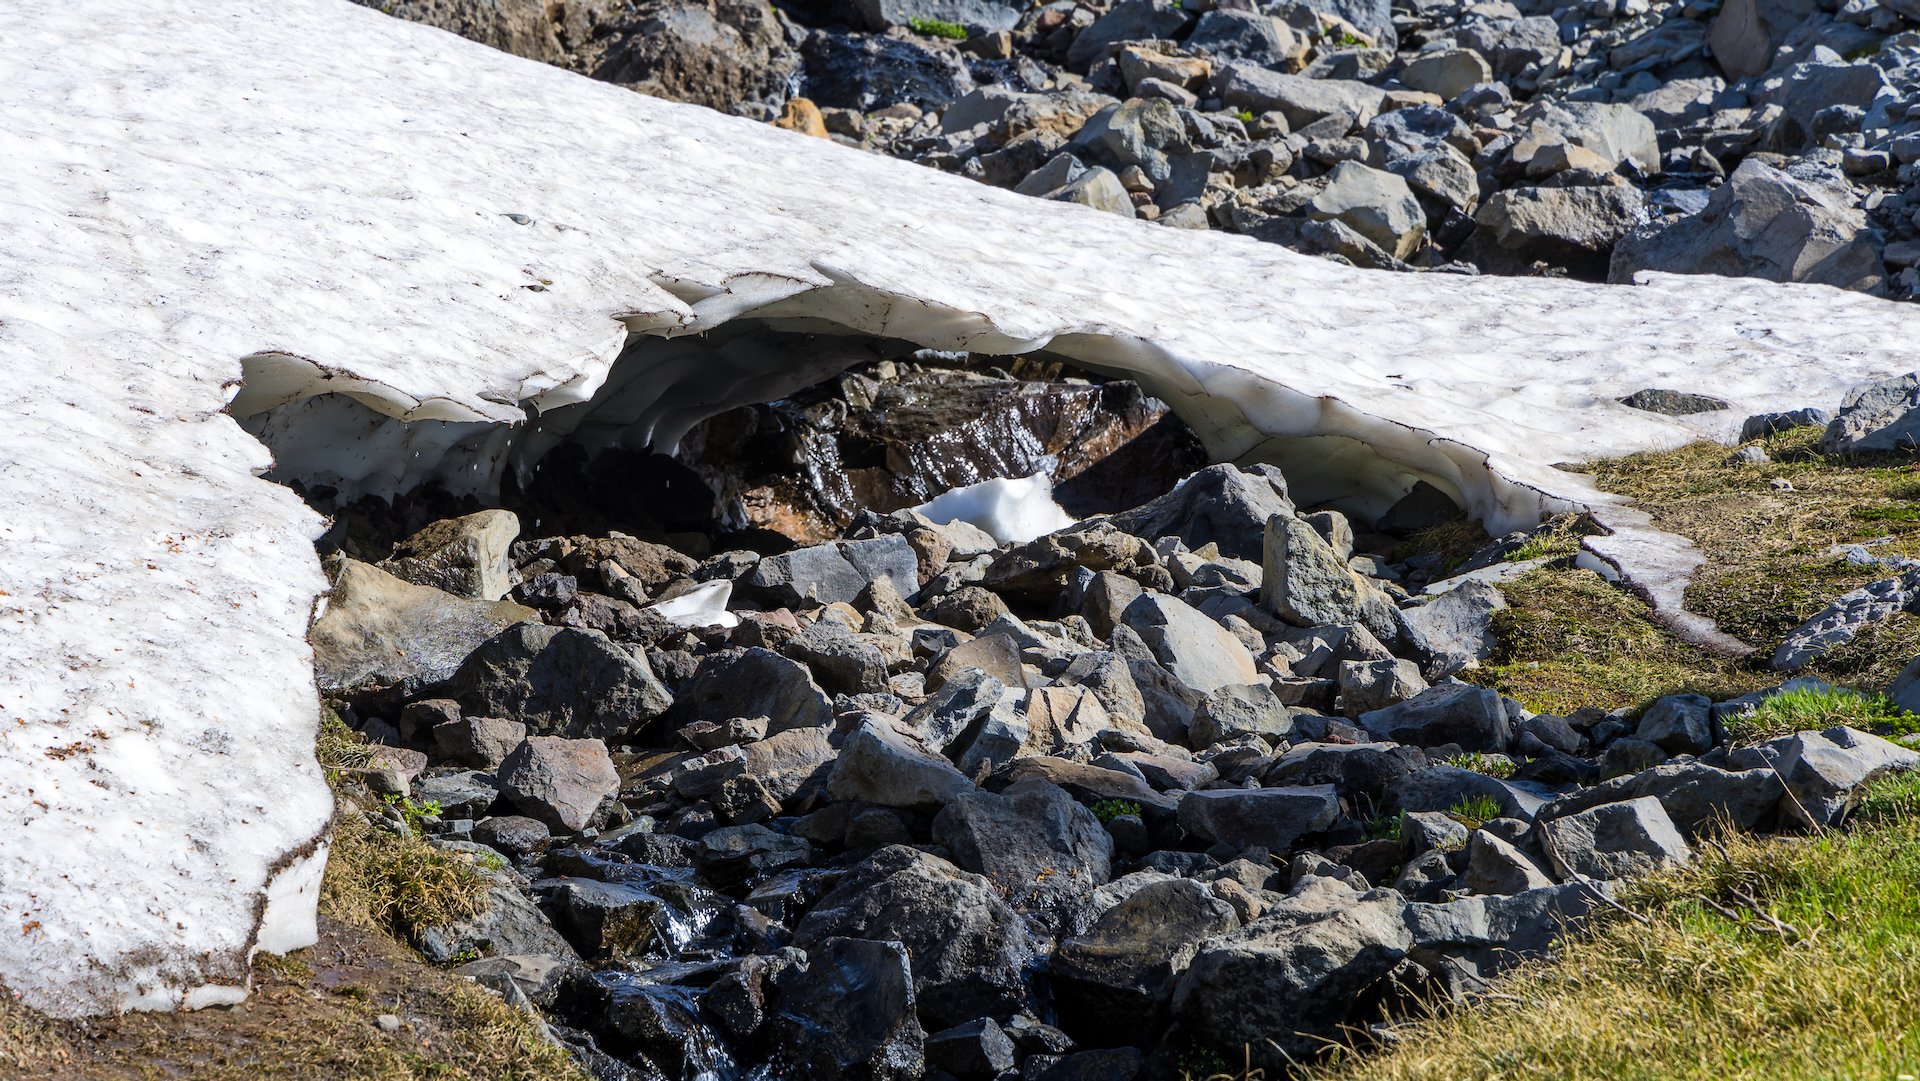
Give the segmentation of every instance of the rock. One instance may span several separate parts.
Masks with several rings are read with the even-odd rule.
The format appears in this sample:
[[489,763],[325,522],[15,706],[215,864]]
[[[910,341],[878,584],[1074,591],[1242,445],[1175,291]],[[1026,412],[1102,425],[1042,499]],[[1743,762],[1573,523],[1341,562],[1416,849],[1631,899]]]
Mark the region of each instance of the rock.
[[1188,151],[1186,128],[1174,107],[1168,102],[1136,98],[1107,108],[1090,118],[1069,144],[1070,148],[1114,170],[1138,167],[1155,183],[1165,182],[1171,177],[1170,152]]
[[1091,690],[1081,687],[1043,687],[1029,693],[1025,717],[1028,734],[1024,748],[1038,754],[1086,758],[1096,749],[1095,741],[1100,734],[1116,727]]
[[1294,70],[1306,48],[1305,44],[1287,24],[1274,16],[1253,11],[1217,8],[1202,14],[1184,44],[1187,49],[1204,53],[1220,61],[1243,61],[1276,71]]
[[517,815],[502,815],[484,818],[473,825],[472,838],[477,843],[486,845],[516,859],[532,853],[552,836],[548,826],[539,820]]
[[1421,675],[1419,667],[1410,660],[1396,660],[1378,661],[1348,661],[1340,663],[1339,678],[1342,713],[1349,717],[1357,717],[1365,713],[1391,706],[1428,690],[1428,683]]
[[1014,29],[1019,20],[1020,10],[1014,6],[989,0],[854,0],[852,7],[863,29],[879,32],[896,27],[911,27],[915,21],[935,21],[960,25],[973,35]]
[[1920,446],[1920,373],[1909,374],[1881,382],[1855,386],[1848,391],[1836,416],[1827,425],[1820,442],[1821,450],[1829,454],[1848,454],[1908,450]]
[[412,786],[412,798],[421,803],[433,802],[441,805],[443,818],[478,818],[486,812],[500,796],[494,775],[470,770],[421,777]]
[[1648,221],[1643,195],[1630,185],[1601,187],[1515,188],[1495,193],[1476,211],[1475,257],[1496,272],[1515,272],[1537,261],[1564,268],[1578,277],[1599,281],[1609,274],[1609,260],[1617,242]]
[[1382,806],[1387,789],[1414,770],[1426,767],[1426,758],[1418,749],[1385,743],[1340,744],[1306,743],[1287,749],[1263,777],[1264,785],[1309,786],[1330,784],[1350,798],[1361,797]]
[[1499,695],[1489,689],[1466,684],[1440,684],[1398,704],[1363,714],[1357,720],[1360,725],[1379,739],[1422,747],[1454,744],[1467,751],[1505,752],[1512,736],[1507,712]]
[[1494,614],[1508,607],[1499,589],[1485,582],[1470,579],[1423,604],[1397,611],[1400,625],[1400,640],[1420,663],[1421,674],[1428,680],[1440,680],[1489,656],[1497,642],[1492,626]]
[[1582,883],[1571,884],[1531,890],[1508,896],[1469,896],[1443,903],[1416,903],[1406,906],[1403,919],[1412,939],[1411,955],[1428,967],[1463,971],[1469,988],[1527,959],[1543,956],[1560,934],[1578,930],[1588,915],[1601,905],[1602,885]]
[[527,726],[519,722],[486,717],[463,717],[436,724],[431,732],[440,754],[460,764],[486,770],[495,770],[509,753],[528,737]]
[[1011,612],[1005,602],[996,594],[977,586],[966,586],[923,605],[919,611],[923,617],[946,626],[971,633],[991,624]]
[[1767,767],[1732,772],[1699,762],[1663,763],[1634,775],[1614,778],[1567,796],[1540,808],[1539,818],[1543,820],[1611,803],[1649,796],[1658,799],[1677,828],[1689,837],[1722,819],[1735,828],[1750,832],[1769,826],[1785,791],[1779,776]]
[[557,829],[575,833],[586,827],[601,802],[619,792],[620,779],[604,744],[600,739],[567,739],[536,735],[521,742],[506,757],[497,774],[502,794],[525,813]]
[[961,1081],[985,1081],[1011,1069],[1017,1061],[1014,1044],[1003,1029],[989,1017],[979,1019],[929,1035],[924,1043],[927,1065]]
[[1607,777],[1634,774],[1663,762],[1670,756],[1656,744],[1636,738],[1622,736],[1608,744],[1599,764],[1600,776]]
[[1095,522],[1038,538],[1002,551],[987,567],[980,585],[997,593],[1038,603],[1052,603],[1083,569],[1093,572],[1112,570],[1128,571],[1153,561],[1151,550],[1139,538],[1126,534],[1111,523]]
[[1887,76],[1870,60],[1857,63],[1808,62],[1793,65],[1772,97],[1781,112],[1761,134],[1760,149],[1787,152],[1801,151],[1818,142],[1816,116],[1834,106],[1869,107],[1888,85]]
[[1202,696],[1224,687],[1246,685],[1258,680],[1258,674],[1248,650],[1229,632],[1179,599],[1160,593],[1146,593],[1132,601],[1122,613],[1122,623],[1136,631],[1160,663],[1185,686]]
[[1479,894],[1508,895],[1552,886],[1553,882],[1532,859],[1509,843],[1484,829],[1471,832],[1467,848],[1467,868],[1464,875],[1464,885]]
[[1124,659],[1109,651],[1091,651],[1078,655],[1054,681],[1061,686],[1084,686],[1095,696],[1116,728],[1145,732],[1145,702]]
[[[1627,164],[1642,175],[1658,174],[1661,164],[1657,132],[1651,120],[1626,104],[1562,101],[1536,101],[1515,118],[1519,128],[1538,144],[1566,143],[1592,152],[1609,171]],[[1523,156],[1527,151],[1522,148],[1525,138],[1515,143],[1515,153]]]
[[854,34],[824,29],[809,32],[800,46],[804,74],[800,81],[801,92],[820,106],[852,109],[867,113],[893,105],[910,104],[929,110],[939,110],[973,90],[975,84],[962,57],[948,45],[937,45],[916,37]]
[[1714,59],[1731,80],[1760,75],[1774,63],[1776,51],[1790,33],[1818,9],[1813,0],[1728,0],[1714,18],[1710,29],[1709,42]]
[[803,838],[781,833],[756,822],[710,830],[700,840],[696,858],[700,871],[709,881],[724,887],[761,879],[784,869],[811,865],[817,858],[811,845]]
[[909,952],[914,987],[922,1017],[935,1028],[957,1025],[982,1016],[1004,1016],[1019,1008],[1026,996],[1024,973],[1035,949],[1024,921],[1003,901],[984,877],[961,871],[943,859],[902,846],[883,847],[855,868],[795,926],[795,942],[803,948],[832,937],[857,935],[902,942]]
[[1038,777],[1017,781],[998,794],[985,791],[960,792],[933,820],[932,839],[949,850],[958,867],[984,875],[1021,912],[1046,914],[1109,880],[1112,839],[1092,813],[1057,786]]
[[883,721],[868,719],[847,737],[826,784],[829,798],[877,804],[882,806],[936,810],[975,788],[972,782],[947,760],[918,747]]
[[1270,71],[1244,62],[1228,62],[1215,73],[1214,91],[1229,107],[1260,113],[1276,111],[1283,114],[1291,128],[1298,130],[1327,117],[1338,117],[1346,132],[1363,126],[1382,110],[1386,97],[1385,92],[1365,83],[1339,79],[1319,79]]
[[1578,876],[1601,880],[1626,878],[1689,862],[1693,853],[1658,800],[1650,796],[1608,804],[1542,822],[1542,844],[1556,873],[1563,878]]
[[1470,49],[1442,49],[1420,52],[1408,61],[1399,76],[1402,83],[1412,89],[1433,93],[1445,101],[1450,101],[1474,86],[1494,81],[1491,67],[1480,54]]
[[1395,174],[1374,169],[1355,161],[1344,161],[1330,173],[1328,185],[1308,202],[1309,213],[1316,220],[1338,220],[1377,244],[1396,259],[1406,259],[1425,236],[1426,217],[1405,180]]
[[[1051,962],[1054,995],[1066,1029],[1093,1037],[1113,1032],[1117,1018],[1147,1029],[1167,1009],[1175,985],[1204,939],[1235,930],[1241,924],[1232,907],[1212,894],[1206,885],[1187,878],[1149,883],[1102,914],[1087,933],[1061,942]],[[1136,1030],[1135,1038],[1144,1040],[1146,1032]]]
[[1446,764],[1435,764],[1411,772],[1391,784],[1387,790],[1391,809],[1410,812],[1417,811],[1450,812],[1469,800],[1484,796],[1496,804],[1500,818],[1532,819],[1545,802],[1541,797],[1523,788],[1477,772]]
[[574,947],[556,930],[548,918],[518,886],[504,875],[490,878],[485,910],[472,917],[450,923],[424,927],[414,937],[414,944],[428,960],[442,965],[462,957],[536,954],[567,958],[574,956]]
[[743,773],[760,781],[772,796],[784,803],[809,790],[824,786],[837,755],[829,740],[829,730],[825,727],[789,729],[744,746]]
[[906,949],[898,942],[833,937],[811,945],[805,963],[783,971],[776,980],[778,1011],[769,1022],[771,1041],[803,1076],[823,1081],[918,1081],[924,1070],[923,1040]]
[[630,653],[599,632],[520,622],[484,642],[463,661],[448,683],[448,691],[469,715],[514,718],[537,734],[619,741],[628,738],[649,722],[663,715],[672,703],[671,695],[655,676],[642,654]]
[[1788,672],[1796,671],[1837,647],[1853,641],[1863,629],[1920,607],[1920,569],[1910,569],[1895,577],[1878,580],[1841,596],[1816,615],[1787,634],[1771,657],[1770,665],[1775,671]]
[[899,727],[913,736],[929,752],[944,753],[957,742],[962,750],[1007,694],[1006,685],[980,669],[963,669],[901,719]]
[[719,651],[703,657],[692,679],[682,686],[669,719],[676,725],[706,719],[767,718],[767,731],[771,734],[829,724],[832,719],[831,702],[805,666],[765,649],[756,647],[741,651]]
[[639,884],[600,881],[587,878],[563,877],[543,880],[539,886],[544,908],[552,914],[556,925],[585,957],[617,959],[642,956],[648,951],[671,943],[669,925],[676,915],[666,902]]
[[1729,409],[1729,402],[1706,395],[1665,389],[1649,388],[1636,391],[1620,399],[1622,404],[1632,408],[1668,416],[1683,416]]
[[1289,514],[1278,514],[1269,519],[1262,560],[1263,580],[1260,599],[1263,606],[1283,619],[1302,627],[1361,623],[1378,637],[1393,638],[1397,631],[1394,607],[1384,593],[1354,572],[1312,527]]
[[1177,537],[1192,551],[1213,544],[1224,557],[1256,561],[1262,558],[1266,523],[1273,515],[1293,513],[1284,478],[1277,468],[1266,464],[1243,468],[1228,463],[1204,467],[1181,482],[1174,490],[1139,507],[1110,517],[1111,525],[1129,535],[1154,539]]
[[887,688],[888,662],[878,647],[855,636],[854,632],[837,623],[822,621],[808,626],[789,640],[783,648],[785,655],[805,665],[826,692],[850,695],[883,691]]
[[[1808,407],[1795,410],[1756,414],[1747,418],[1743,423],[1739,438],[1742,443],[1763,438],[1799,427],[1813,426],[1826,427],[1833,418],[1826,410]],[[1915,382],[1920,385],[1920,378]]]
[[1113,172],[1103,167],[1094,167],[1067,184],[1053,191],[1046,193],[1045,197],[1057,201],[1075,203],[1129,218],[1136,216],[1132,200],[1124,185]]
[[474,649],[509,625],[539,618],[535,610],[507,601],[478,601],[460,598],[439,589],[408,583],[376,567],[342,557],[327,563],[334,585],[326,610],[307,635],[314,649],[315,676],[322,693],[344,697],[413,695],[448,678]]
[[[1058,1061],[1039,1069],[1032,1075],[1035,1081],[1134,1081],[1139,1077],[1144,1061],[1144,1055],[1138,1048],[1123,1047],[1117,1048],[1081,1051],[1061,1056]],[[1045,1056],[1036,1055],[1027,1061],[1037,1064]]]
[[628,86],[651,95],[697,104],[724,111],[741,102],[779,103],[786,95],[799,63],[783,32],[781,19],[768,9],[745,0],[640,0],[586,18],[611,24],[567,30],[568,46],[577,52],[573,66],[600,80]]
[[1779,282],[1807,282],[1863,291],[1877,291],[1885,282],[1879,242],[1850,190],[1799,179],[1749,157],[1710,195],[1706,209],[1697,214],[1666,219],[1632,231],[1616,245],[1608,273],[1610,282],[1627,283],[1642,270],[1759,278]]
[[1190,729],[1190,739],[1193,746],[1201,749],[1248,735],[1256,735],[1269,742],[1283,741],[1292,727],[1291,714],[1268,684],[1263,683],[1222,686],[1207,696],[1195,713]]
[[891,577],[896,591],[905,597],[919,590],[918,557],[905,538],[893,533],[867,540],[844,541],[801,548],[779,555],[763,558],[742,584],[769,604],[797,609],[840,602],[853,603],[878,578]]
[[1400,914],[1404,904],[1389,890],[1356,896],[1337,884],[1330,887],[1351,899],[1318,919],[1281,912],[1205,942],[1177,984],[1172,1011],[1182,1026],[1210,1047],[1248,1047],[1254,1063],[1279,1075],[1289,1061],[1305,1060],[1325,1045],[1316,1037],[1335,1037],[1365,995],[1401,962],[1413,942]]
[[393,556],[380,567],[401,579],[464,597],[495,602],[505,597],[514,582],[509,550],[521,531],[518,517],[508,510],[489,510],[435,522],[396,545]]
[[576,958],[537,954],[523,954],[488,958],[459,965],[453,971],[481,984],[515,1005],[525,1004],[543,1009],[552,1009],[566,984],[585,974],[585,969]]
[[1838,826],[1861,797],[1864,786],[1883,774],[1920,768],[1920,753],[1842,725],[1819,732],[1802,732],[1775,742],[1779,754],[1774,766],[1787,789],[1779,804],[1781,820],[1812,829]]
[[1668,695],[1656,701],[1643,715],[1635,732],[1635,738],[1653,743],[1669,754],[1704,754],[1724,739],[1711,715],[1712,701],[1704,696],[1695,694]]
[[1263,847],[1278,853],[1288,852],[1303,837],[1330,828],[1341,813],[1338,795],[1331,784],[1253,789],[1216,789],[1188,792],[1180,799],[1178,816],[1181,827],[1210,842],[1241,850],[1251,847]]
[[1101,56],[1109,45],[1124,41],[1170,38],[1187,24],[1189,16],[1181,7],[1167,0],[1122,0],[1080,32],[1067,51],[1066,59],[1069,69],[1082,73]]
[[1049,756],[1019,757],[1007,767],[1004,775],[1011,784],[1030,777],[1042,778],[1066,790],[1083,803],[1095,804],[1109,799],[1141,804],[1144,813],[1152,820],[1172,819],[1177,807],[1176,800],[1151,788],[1138,774]]

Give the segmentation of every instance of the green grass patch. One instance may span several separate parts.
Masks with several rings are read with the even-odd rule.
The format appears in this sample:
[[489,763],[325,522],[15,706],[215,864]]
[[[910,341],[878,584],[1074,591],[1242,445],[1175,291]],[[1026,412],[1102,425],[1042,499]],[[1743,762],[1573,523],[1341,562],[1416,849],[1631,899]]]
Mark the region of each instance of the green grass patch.
[[1500,817],[1500,806],[1493,797],[1485,795],[1478,795],[1463,799],[1447,809],[1446,814],[1471,830],[1479,828],[1487,822]]
[[1442,759],[1442,763],[1500,779],[1511,777],[1515,770],[1515,764],[1509,759],[1503,756],[1486,754],[1481,752],[1469,752]]
[[1766,698],[1752,712],[1726,720],[1729,737],[1738,743],[1749,743],[1806,730],[1820,730],[1840,724],[1892,737],[1920,731],[1920,717],[1900,709],[1886,696],[1836,688],[1795,687]]
[[963,25],[957,23],[927,18],[916,17],[910,20],[910,28],[916,33],[926,36],[956,41],[964,41],[971,36]]
[[1092,804],[1090,809],[1096,818],[1104,825],[1116,818],[1124,816],[1140,817],[1142,808],[1137,802],[1114,799],[1106,799]]
[[1620,901],[1646,923],[1608,914],[1586,935],[1561,944],[1556,961],[1528,963],[1498,982],[1490,995],[1464,1007],[1445,1005],[1397,1030],[1393,1044],[1376,1052],[1343,1053],[1305,1075],[1324,1081],[1412,1081],[1416,1079],[1609,1078],[1623,1081],[1896,1078],[1920,1073],[1920,877],[1920,778],[1906,775],[1875,784],[1848,829],[1814,836],[1761,839],[1739,836],[1701,847],[1695,865],[1627,885]]

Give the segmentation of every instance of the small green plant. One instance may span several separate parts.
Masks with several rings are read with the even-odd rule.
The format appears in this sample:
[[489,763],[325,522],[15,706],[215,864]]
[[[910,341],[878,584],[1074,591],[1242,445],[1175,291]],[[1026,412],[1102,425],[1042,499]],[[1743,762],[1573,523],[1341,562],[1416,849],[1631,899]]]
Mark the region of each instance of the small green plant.
[[1493,777],[1503,779],[1512,776],[1515,768],[1514,763],[1503,756],[1489,755],[1478,752],[1470,752],[1457,755],[1444,759],[1442,763]]
[[1333,37],[1334,42],[1341,47],[1348,48],[1361,46],[1366,44],[1365,40],[1351,31],[1343,27],[1339,29]]
[[363,738],[349,728],[334,710],[327,709],[322,712],[315,748],[316,759],[326,772],[329,782],[337,782],[342,771],[364,767],[370,762],[372,755],[371,749]]
[[1905,523],[1920,522],[1920,506],[1908,505],[1890,505],[1854,507],[1849,512],[1849,516],[1857,520],[1886,523]]
[[1141,806],[1136,802],[1114,799],[1109,799],[1094,803],[1091,807],[1091,811],[1102,824],[1110,823],[1113,819],[1123,816],[1131,816],[1138,817],[1141,813]]
[[1380,814],[1367,819],[1363,827],[1365,837],[1368,841],[1381,840],[1390,840],[1397,841],[1401,839],[1401,816],[1397,814]]
[[1920,731],[1920,716],[1904,711],[1885,696],[1829,687],[1794,687],[1773,694],[1748,712],[1728,718],[1726,724],[1730,736],[1737,742],[1752,742],[1799,731],[1818,730],[1838,725],[1871,730],[1888,735],[1905,735]]
[[449,958],[448,964],[457,966],[480,960],[481,956],[477,949],[469,948],[456,953]]
[[486,854],[475,857],[475,864],[481,870],[488,873],[496,873],[502,870],[506,865],[506,861],[502,856],[495,854]]
[[1500,806],[1491,796],[1479,795],[1463,799],[1447,809],[1446,814],[1470,829],[1477,829],[1485,823],[1500,816]]
[[412,834],[419,837],[423,832],[423,823],[426,818],[440,816],[442,808],[438,801],[428,800],[419,803],[410,798],[389,793],[382,797],[384,803],[398,811]]
[[916,33],[926,36],[956,41],[964,41],[970,36],[965,27],[960,24],[934,19],[916,17],[910,20],[910,27]]
[[1236,114],[1237,118],[1243,123],[1252,123],[1255,119],[1255,114],[1249,109],[1242,108]]

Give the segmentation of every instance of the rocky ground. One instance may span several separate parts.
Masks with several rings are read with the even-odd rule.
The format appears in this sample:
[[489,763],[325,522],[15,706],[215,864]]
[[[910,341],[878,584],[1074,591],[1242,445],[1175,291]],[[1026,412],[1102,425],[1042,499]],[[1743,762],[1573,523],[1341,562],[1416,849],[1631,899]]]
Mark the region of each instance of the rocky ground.
[[[1569,562],[1578,521],[1479,542],[1450,499],[1423,485],[1373,521],[1295,504],[1278,469],[1211,464],[1149,498],[1024,542],[909,510],[833,512],[847,449],[892,439],[860,401],[918,402],[897,417],[916,442],[986,422],[999,433],[1126,431],[1082,476],[1141,441],[1181,444],[1157,405],[1123,384],[1019,378],[926,356],[919,367],[859,371],[786,401],[717,417],[715,432],[762,424],[836,469],[789,468],[774,496],[751,455],[722,471],[712,441],[689,441],[717,508],[704,533],[621,519],[632,530],[550,533],[528,524],[584,521],[549,504],[466,512],[433,499],[342,508],[326,545],[335,594],[313,632],[321,691],[366,745],[335,763],[351,837],[385,833],[422,847],[422,881],[471,876],[466,903],[410,904],[407,882],[382,910],[419,951],[547,1018],[552,1034],[600,1078],[1175,1078],[1250,1066],[1278,1076],[1437,1001],[1473,999],[1491,978],[1615,907],[1619,883],[1693,864],[1715,836],[1838,829],[1875,778],[1916,767],[1913,674],[1862,694],[1791,673],[1917,605],[1910,562],[1866,545],[1857,558],[1885,573],[1782,636],[1773,678],[1736,697],[1675,693],[1621,707],[1539,715],[1484,683],[1513,585]],[[1820,435],[1824,454],[1853,457],[1892,447],[1920,408],[1912,378],[1855,394]],[[903,501],[923,493],[925,461],[901,454],[867,459],[864,488]],[[1753,418],[1743,468],[1826,414],[1806,412]],[[941,411],[928,386],[945,386],[970,408]],[[727,510],[785,508],[750,522]]]
[[784,0],[769,7],[740,0],[654,0],[617,4],[390,0],[376,7],[649,93],[700,103],[1044,198],[1068,200],[1177,227],[1232,231],[1363,266],[1456,273],[1549,274],[1625,282],[1639,270],[1724,274],[1826,284],[1904,299],[1920,294],[1919,155],[1920,9],[1907,0],[1705,0],[1538,3],[1358,0],[1133,0],[1015,5],[986,0]]

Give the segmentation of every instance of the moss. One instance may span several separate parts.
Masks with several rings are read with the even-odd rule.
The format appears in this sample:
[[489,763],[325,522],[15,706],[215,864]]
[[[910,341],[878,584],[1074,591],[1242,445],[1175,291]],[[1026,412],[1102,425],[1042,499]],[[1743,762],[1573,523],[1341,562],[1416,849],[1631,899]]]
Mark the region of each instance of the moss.
[[910,20],[910,27],[916,33],[927,36],[957,41],[964,41],[970,36],[965,27],[959,24],[935,19],[917,17]]

